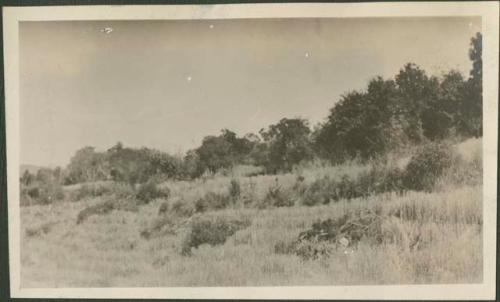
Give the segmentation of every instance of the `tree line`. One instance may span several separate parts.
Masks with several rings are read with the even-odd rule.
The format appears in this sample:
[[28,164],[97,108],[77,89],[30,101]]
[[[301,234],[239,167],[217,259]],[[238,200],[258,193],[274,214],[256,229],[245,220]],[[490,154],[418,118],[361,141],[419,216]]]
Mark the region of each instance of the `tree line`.
[[110,180],[132,183],[141,183],[154,179],[192,179],[207,173],[214,173],[240,164],[262,166],[267,174],[290,171],[296,164],[316,158],[325,160],[334,164],[353,159],[364,161],[382,156],[393,150],[432,141],[439,141],[447,139],[463,139],[482,136],[482,36],[478,32],[471,40],[469,52],[472,68],[467,78],[455,69],[440,76],[431,75],[414,63],[405,64],[393,78],[385,79],[379,76],[370,80],[365,90],[348,92],[332,107],[325,121],[311,128],[307,120],[300,118],[284,118],[274,124],[260,130],[258,134],[252,133],[240,136],[228,129],[223,129],[219,135],[206,136],[199,147],[188,151],[184,156],[176,156],[157,150],[146,148],[128,148],[119,143],[104,152],[98,152],[92,147],[85,147],[77,151],[65,169],[42,169],[35,176],[26,170],[20,181],[25,185],[48,178],[55,179],[65,184]]

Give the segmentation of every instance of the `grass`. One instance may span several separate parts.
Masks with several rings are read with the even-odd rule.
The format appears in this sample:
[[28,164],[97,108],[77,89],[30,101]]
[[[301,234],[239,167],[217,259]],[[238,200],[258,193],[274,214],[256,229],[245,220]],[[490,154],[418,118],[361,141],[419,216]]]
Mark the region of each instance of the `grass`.
[[[384,193],[308,207],[298,202],[289,207],[258,207],[258,200],[265,200],[278,182],[281,190],[291,190],[298,183],[310,184],[326,175],[332,179],[340,179],[347,170],[351,178],[368,171],[365,166],[353,163],[335,167],[316,163],[298,168],[292,173],[275,176],[219,176],[191,181],[168,182],[161,185],[170,189],[169,199],[154,199],[132,211],[118,207],[106,214],[88,216],[85,223],[77,224],[78,213],[105,202],[105,196],[83,198],[78,202],[60,202],[49,205],[37,205],[21,208],[21,287],[80,287],[237,286],[319,285],[417,284],[422,283],[482,283],[482,181],[459,183],[452,182],[459,177],[447,176],[433,192]],[[340,249],[333,249],[329,257],[323,257],[316,260],[305,260],[292,253],[276,252],[276,244],[291,242],[318,221],[338,218],[358,210],[372,211],[384,218],[382,228],[391,239],[379,244],[361,240],[352,254]],[[183,255],[182,249],[197,223],[192,221],[197,217],[214,220],[214,229],[221,228],[220,220],[245,221],[245,227],[230,228],[223,240],[215,240],[217,244],[192,245],[190,256]],[[210,193],[214,196],[232,196],[237,200],[226,209],[210,209],[202,213],[194,213],[194,203]],[[477,163],[480,154],[477,150],[478,141],[458,146],[466,163]],[[145,230],[161,229],[163,225],[173,229],[146,238],[140,234]],[[418,249],[410,248],[410,242],[418,235],[421,243]],[[177,214],[181,205],[193,208],[184,215]]]

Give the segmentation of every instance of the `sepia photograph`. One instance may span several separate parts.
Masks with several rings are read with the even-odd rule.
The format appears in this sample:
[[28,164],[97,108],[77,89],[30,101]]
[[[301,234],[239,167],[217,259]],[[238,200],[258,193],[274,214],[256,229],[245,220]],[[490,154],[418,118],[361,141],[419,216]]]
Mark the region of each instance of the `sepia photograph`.
[[[36,18],[33,9],[15,22],[15,39],[3,41],[16,49],[15,60],[6,60],[6,84],[15,92],[6,96],[9,219],[12,291],[63,290],[71,297],[71,289],[90,289],[115,289],[118,298],[121,288],[157,288],[182,290],[253,288],[279,291],[264,297],[280,297],[279,289],[298,287],[309,290],[309,298],[316,298],[313,288],[371,288],[425,286],[478,286],[476,291],[463,289],[474,297],[494,294],[495,261],[498,68],[498,18],[478,11],[498,12],[498,3],[452,4],[438,6],[435,14],[398,4],[387,5],[392,14],[356,14],[343,5],[271,5],[265,14],[242,16],[246,5],[165,7],[166,16],[144,13],[125,18],[120,8],[106,7],[109,18],[96,7],[82,10],[82,15],[45,7]],[[24,12],[4,10],[5,20]],[[272,13],[282,7],[291,14]],[[302,6],[313,8],[298,16]],[[450,6],[456,15],[444,12]],[[230,292],[215,297],[233,297]]]

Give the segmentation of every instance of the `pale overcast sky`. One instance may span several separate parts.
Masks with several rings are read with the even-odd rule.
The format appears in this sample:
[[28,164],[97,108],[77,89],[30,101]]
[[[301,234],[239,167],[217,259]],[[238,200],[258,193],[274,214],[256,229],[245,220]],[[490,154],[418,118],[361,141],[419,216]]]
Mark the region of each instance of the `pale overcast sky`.
[[340,96],[350,90],[363,89],[372,76],[393,77],[406,62],[415,62],[434,75],[453,68],[467,75],[471,65],[467,55],[470,39],[480,28],[480,18],[373,18],[369,19],[287,19],[263,20],[146,21],[23,22],[20,26],[21,163],[40,165],[65,165],[77,149],[89,145],[103,151],[121,140],[126,146],[146,146],[174,153],[183,152],[199,145],[204,136],[218,134],[221,128],[228,128],[241,135],[258,130],[285,117],[302,117],[310,120],[312,125],[323,120]]

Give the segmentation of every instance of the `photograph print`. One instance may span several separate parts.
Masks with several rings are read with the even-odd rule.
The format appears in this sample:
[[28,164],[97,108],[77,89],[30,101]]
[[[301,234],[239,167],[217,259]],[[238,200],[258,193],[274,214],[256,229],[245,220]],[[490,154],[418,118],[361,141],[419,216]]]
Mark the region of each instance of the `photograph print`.
[[122,288],[330,286],[477,284],[484,283],[484,202],[483,193],[484,143],[488,125],[483,122],[483,30],[482,16],[392,16],[382,17],[226,18],[18,21],[18,176],[19,266],[20,288]]

